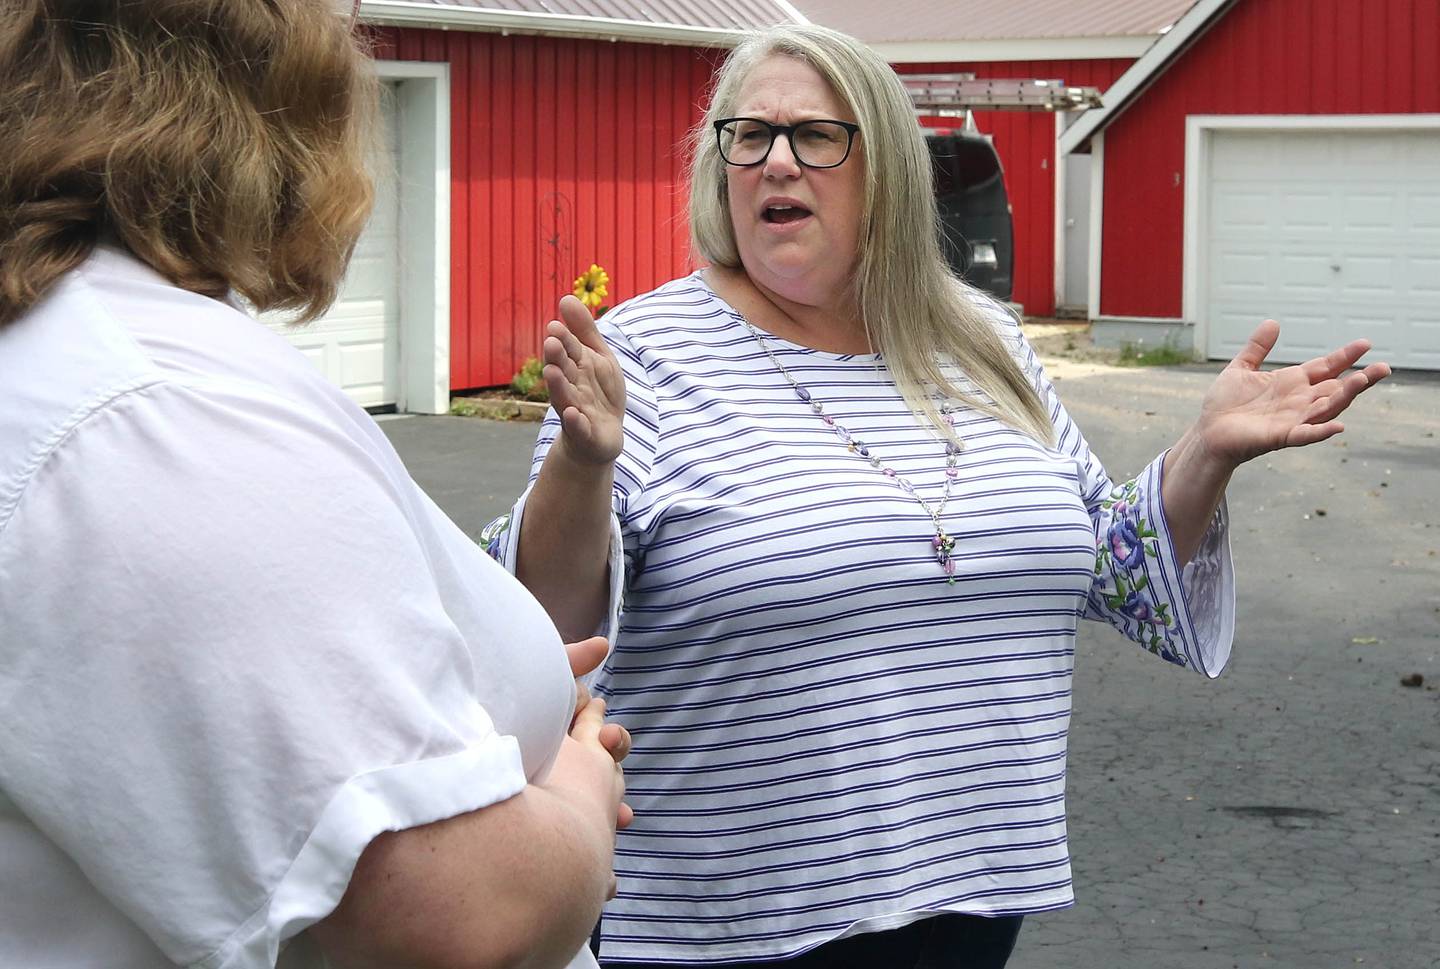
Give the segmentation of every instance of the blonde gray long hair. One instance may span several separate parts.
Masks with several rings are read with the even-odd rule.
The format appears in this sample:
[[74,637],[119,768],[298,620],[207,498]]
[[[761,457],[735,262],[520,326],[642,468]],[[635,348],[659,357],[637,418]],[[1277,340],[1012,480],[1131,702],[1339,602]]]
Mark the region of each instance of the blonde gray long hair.
[[[1054,433],[1038,394],[1004,344],[984,306],[987,298],[954,278],[942,255],[930,157],[903,86],[888,64],[860,41],[824,27],[807,25],[770,28],[741,43],[719,72],[707,112],[691,136],[689,213],[694,253],[712,265],[742,269],[728,202],[725,165],[713,136],[713,121],[731,115],[745,79],[759,63],[774,55],[790,56],[813,66],[854,114],[861,131],[857,146],[865,160],[864,200],[858,267],[851,292],[873,348],[884,354],[889,370],[905,400],[944,436],[951,435],[928,388],[934,388],[1048,444]],[[952,360],[979,393],[958,387],[941,363]]]

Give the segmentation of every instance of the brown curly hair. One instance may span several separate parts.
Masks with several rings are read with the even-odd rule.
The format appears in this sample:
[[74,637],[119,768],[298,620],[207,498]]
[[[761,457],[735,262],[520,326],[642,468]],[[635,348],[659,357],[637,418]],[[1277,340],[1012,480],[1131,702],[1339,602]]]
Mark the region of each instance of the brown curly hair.
[[43,297],[61,276],[85,260],[103,234],[114,238],[178,286],[213,297],[236,291],[261,310],[293,310],[300,319],[315,319],[333,302],[351,252],[370,211],[373,189],[366,167],[377,114],[378,83],[366,52],[331,0],[0,0],[0,233],[0,326],[12,321]]

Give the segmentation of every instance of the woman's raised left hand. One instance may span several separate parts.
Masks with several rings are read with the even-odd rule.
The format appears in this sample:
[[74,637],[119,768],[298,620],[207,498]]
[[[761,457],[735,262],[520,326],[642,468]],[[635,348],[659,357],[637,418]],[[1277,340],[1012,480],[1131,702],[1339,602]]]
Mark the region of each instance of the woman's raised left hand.
[[620,366],[585,305],[573,295],[566,295],[559,302],[561,320],[553,320],[548,324],[542,350],[545,363],[542,372],[550,395],[552,407],[561,418],[562,434],[559,442],[568,456],[586,465],[610,465],[618,458],[623,446],[623,419],[625,408],[624,378]]
[[1388,363],[1378,363],[1347,373],[1372,346],[1368,340],[1358,339],[1330,353],[1293,366],[1272,370],[1259,369],[1278,339],[1280,328],[1274,320],[1262,321],[1243,348],[1217,378],[1204,397],[1200,417],[1194,429],[1210,458],[1232,468],[1266,452],[1322,442],[1345,429],[1337,418],[1359,394],[1392,373]]

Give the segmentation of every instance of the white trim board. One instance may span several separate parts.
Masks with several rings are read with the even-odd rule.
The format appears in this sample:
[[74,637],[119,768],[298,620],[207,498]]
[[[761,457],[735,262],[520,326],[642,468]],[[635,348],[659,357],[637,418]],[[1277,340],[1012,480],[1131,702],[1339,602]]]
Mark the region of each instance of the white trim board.
[[1096,134],[1091,143],[1091,156],[1090,241],[1088,295],[1088,315],[1091,320],[1100,318],[1101,292],[1101,272],[1104,216],[1104,170],[1105,166],[1104,135],[1103,131]]
[[1109,37],[1072,37],[960,40],[888,41],[869,43],[870,47],[891,63],[935,63],[972,61],[1083,60],[1134,57],[1139,59],[1157,40],[1159,35]]
[[1197,0],[1194,6],[1138,60],[1105,91],[1103,107],[1087,111],[1061,137],[1058,151],[1063,154],[1074,151],[1127,108],[1144,89],[1213,22],[1238,0]]
[[[1201,243],[1206,237],[1210,164],[1213,136],[1216,132],[1244,130],[1255,131],[1440,131],[1440,114],[1372,115],[1193,115],[1186,118],[1182,294],[1182,319],[1194,324],[1195,348],[1203,353],[1209,345],[1208,314],[1204,299],[1208,268],[1204,263]],[[1103,132],[1096,137],[1097,144],[1103,137]]]
[[813,22],[788,0],[774,0],[775,4],[798,24],[810,24]]
[[450,120],[449,66],[445,63],[378,61],[375,68],[382,79],[395,82],[400,156],[398,173],[400,216],[399,234],[400,378],[398,409],[404,412],[438,414],[448,412],[450,404]]
[[[1066,275],[1065,228],[1067,197],[1065,178],[1066,164],[1068,157],[1057,152],[1054,156],[1053,169],[1053,200],[1054,214],[1053,223],[1052,282],[1054,306],[1057,311],[1064,301]],[[1065,126],[1064,112],[1056,112],[1055,125],[1057,141]]]
[[455,4],[418,3],[407,0],[363,0],[360,9],[360,20],[366,24],[448,30],[455,29],[503,33],[554,35],[613,41],[627,41],[709,47],[733,47],[745,39],[750,32],[741,30],[572,15],[491,9]]

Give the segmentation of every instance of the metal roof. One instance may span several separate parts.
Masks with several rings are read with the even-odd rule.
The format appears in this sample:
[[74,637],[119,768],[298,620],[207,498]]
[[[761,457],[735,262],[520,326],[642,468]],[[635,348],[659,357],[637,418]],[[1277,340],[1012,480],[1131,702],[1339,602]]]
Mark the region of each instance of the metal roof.
[[906,42],[1025,40],[1056,38],[1154,38],[1164,33],[1191,7],[1194,0],[957,0],[829,0],[793,0],[800,11],[812,21],[850,34],[869,43]]
[[1126,109],[1148,88],[1149,84],[1222,16],[1230,10],[1238,0],[1197,0],[1176,25],[1176,29],[1169,31],[1124,73],[1107,91],[1103,107],[1085,112],[1061,135],[1057,151],[1062,155],[1071,153],[1087,145],[1091,137]]
[[549,33],[682,43],[735,44],[748,32],[781,23],[805,22],[805,17],[787,0],[362,0],[361,19],[370,23],[535,33]]

